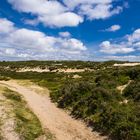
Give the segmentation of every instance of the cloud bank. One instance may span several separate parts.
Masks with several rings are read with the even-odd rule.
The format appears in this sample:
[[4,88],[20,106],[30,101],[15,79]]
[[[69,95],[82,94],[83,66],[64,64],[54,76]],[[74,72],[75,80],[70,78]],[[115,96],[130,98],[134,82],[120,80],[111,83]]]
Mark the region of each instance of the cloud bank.
[[0,18],[0,47],[1,45],[0,50],[1,57],[9,57],[13,58],[15,57],[24,59],[59,59],[59,57],[61,57],[60,59],[69,59],[75,57],[88,49],[86,47],[80,40],[74,38],[68,37],[66,36],[70,35],[66,32],[61,33],[61,36],[59,37],[49,36],[39,31],[31,30],[24,28],[17,28],[14,24],[14,23],[4,18]]
[[60,0],[62,1],[54,0],[51,1],[47,0],[8,0],[8,2],[12,5],[13,9],[17,10],[17,11],[25,13],[28,13],[34,16],[36,18],[32,20],[30,19],[26,19],[25,22],[27,24],[35,25],[39,23],[43,23],[45,26],[54,27],[63,27],[68,26],[70,27],[77,26],[85,20],[90,20],[105,19],[117,14],[118,14],[122,11],[124,7],[122,6],[114,6],[114,4],[115,0]]
[[136,29],[138,30],[135,30],[132,34],[124,36],[121,40],[121,41],[116,42],[115,40],[113,41],[103,41],[100,45],[100,52],[108,54],[127,54],[132,52],[139,51],[140,49],[140,29]]
[[[24,28],[17,28],[14,24],[14,23],[10,21],[5,18],[0,18],[0,59],[5,58],[9,60],[22,60],[35,59],[37,60],[42,59],[47,60],[45,59],[54,60],[66,59],[69,60],[79,59],[86,60],[92,60],[96,59],[97,60],[96,56],[93,56],[93,51],[89,52],[89,51],[85,45],[79,40],[71,37],[72,35],[68,32],[59,32],[59,36],[57,37],[47,35],[42,32],[34,30],[32,30]],[[108,56],[104,55],[100,56],[103,58],[97,58],[100,60],[102,59],[107,60],[112,58],[113,59],[133,59],[133,60],[139,58],[138,56],[134,55],[132,55],[133,52],[137,52],[140,51],[140,29],[137,29],[131,34],[125,36],[120,39],[120,41],[112,40],[103,41],[99,46],[99,52],[105,54],[109,55]]]

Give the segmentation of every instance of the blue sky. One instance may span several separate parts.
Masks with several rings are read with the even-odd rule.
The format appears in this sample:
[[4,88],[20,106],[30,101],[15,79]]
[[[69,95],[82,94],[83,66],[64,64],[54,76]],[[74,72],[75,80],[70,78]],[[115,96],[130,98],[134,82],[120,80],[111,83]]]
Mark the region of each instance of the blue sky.
[[1,0],[0,3],[0,60],[28,60],[32,59],[41,60],[93,60],[98,61],[115,59],[120,60],[139,61],[140,59],[140,0],[52,0],[48,1],[48,0]]

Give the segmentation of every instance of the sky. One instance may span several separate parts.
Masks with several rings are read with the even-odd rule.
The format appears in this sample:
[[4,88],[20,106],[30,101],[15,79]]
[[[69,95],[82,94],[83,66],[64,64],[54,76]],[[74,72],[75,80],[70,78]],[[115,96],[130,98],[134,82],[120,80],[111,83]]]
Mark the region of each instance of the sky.
[[100,61],[113,60],[136,61],[140,61],[140,0],[0,0],[0,61],[7,60],[69,60]]

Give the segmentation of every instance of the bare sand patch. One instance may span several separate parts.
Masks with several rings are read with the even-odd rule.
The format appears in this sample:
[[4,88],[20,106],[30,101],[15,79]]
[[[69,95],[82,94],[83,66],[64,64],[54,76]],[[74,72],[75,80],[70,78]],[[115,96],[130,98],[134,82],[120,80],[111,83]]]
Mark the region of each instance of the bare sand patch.
[[82,77],[80,76],[76,74],[76,75],[73,76],[74,79],[78,79]]
[[69,73],[78,73],[88,71],[94,71],[91,69],[80,69],[72,68],[74,69],[70,68],[64,69],[59,68],[61,69],[55,69],[50,71],[48,68],[42,69],[38,67],[34,68],[30,68],[26,67],[28,68],[22,68],[17,70],[17,72],[31,72],[29,71],[34,72],[40,72],[38,73],[47,72],[58,72],[62,73],[60,72]]
[[132,80],[129,80],[127,84],[123,85],[117,87],[117,90],[119,90],[121,94],[122,94],[126,87],[130,84]]
[[114,66],[119,67],[117,66],[121,67],[119,66],[124,67],[122,66],[126,67],[124,66],[131,66],[129,67],[133,66],[137,66],[140,65],[140,63],[129,63],[117,64],[117,63],[112,66]]

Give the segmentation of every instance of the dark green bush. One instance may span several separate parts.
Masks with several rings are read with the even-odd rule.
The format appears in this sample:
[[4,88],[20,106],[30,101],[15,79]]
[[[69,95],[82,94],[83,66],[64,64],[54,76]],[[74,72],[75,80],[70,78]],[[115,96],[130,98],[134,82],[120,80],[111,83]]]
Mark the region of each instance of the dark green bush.
[[125,90],[124,92],[124,96],[130,99],[134,99],[132,100],[139,102],[140,100],[140,81],[136,80],[138,81],[132,81],[129,85]]

